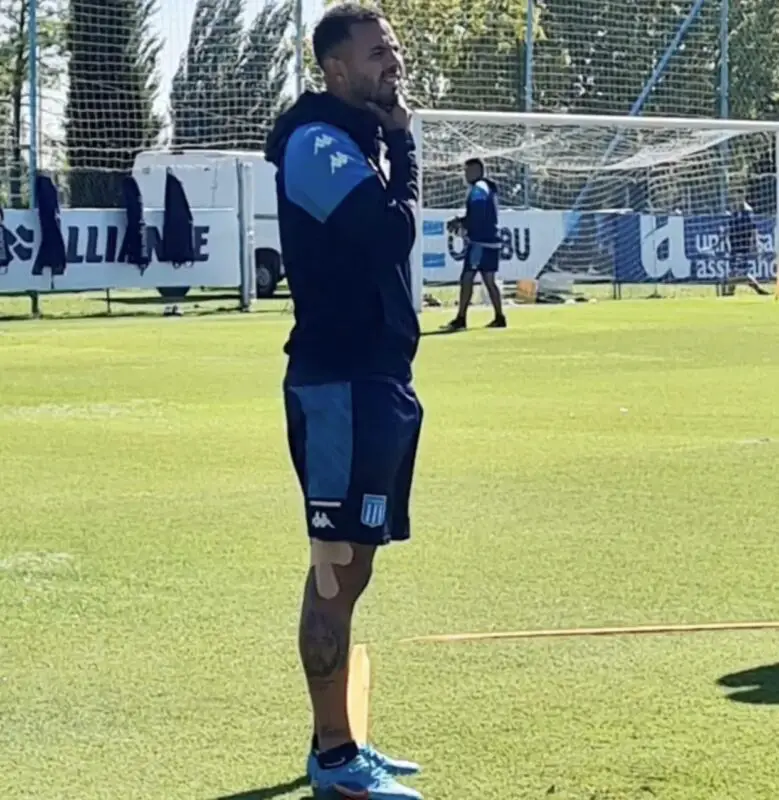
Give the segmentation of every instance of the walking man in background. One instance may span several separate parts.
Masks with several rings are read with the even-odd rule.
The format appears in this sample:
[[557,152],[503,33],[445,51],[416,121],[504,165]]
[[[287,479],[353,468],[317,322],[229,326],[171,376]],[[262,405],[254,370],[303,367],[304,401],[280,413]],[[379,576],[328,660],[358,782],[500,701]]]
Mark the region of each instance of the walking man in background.
[[502,299],[495,279],[499,268],[500,254],[500,242],[498,232],[498,202],[497,187],[494,182],[485,176],[485,166],[479,158],[472,158],[465,163],[465,180],[470,187],[466,201],[466,216],[451,220],[448,224],[450,232],[462,233],[466,243],[464,265],[460,281],[460,295],[457,315],[447,327],[451,332],[467,328],[467,312],[471,301],[476,273],[480,273],[494,310],[494,319],[487,327],[505,328],[507,324],[502,308]]
[[[354,741],[347,709],[348,670],[353,610],[370,580],[377,547],[410,537],[409,500],[423,409],[410,383],[420,331],[412,299],[409,259],[416,235],[415,218],[419,189],[415,146],[410,131],[411,115],[399,91],[404,68],[398,42],[387,20],[378,12],[350,3],[329,9],[313,33],[314,54],[325,76],[326,92],[305,94],[276,122],[265,151],[277,168],[277,190],[281,244],[296,320],[285,350],[289,358],[283,387],[291,457],[303,491],[310,543],[310,564],[305,585],[298,644],[312,704],[315,730],[307,770],[313,789],[359,800],[419,800],[421,795],[395,779],[419,771],[414,763],[395,760]],[[385,145],[391,173],[387,177],[380,165],[380,145]]]
[[728,262],[728,268],[723,295],[732,296],[735,292],[736,285],[746,283],[758,294],[763,295],[770,294],[760,284],[757,278],[750,271],[750,260],[759,258],[759,249],[757,237],[757,227],[753,211],[750,205],[745,200],[739,209],[730,216],[728,223],[728,233],[730,248]]

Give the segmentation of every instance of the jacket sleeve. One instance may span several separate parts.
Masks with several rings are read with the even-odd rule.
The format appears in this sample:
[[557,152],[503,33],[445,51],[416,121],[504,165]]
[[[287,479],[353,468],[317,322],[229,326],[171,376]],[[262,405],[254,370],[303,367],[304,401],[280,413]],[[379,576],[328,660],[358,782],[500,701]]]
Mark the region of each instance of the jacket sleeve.
[[413,140],[407,133],[391,134],[388,143],[391,177],[387,189],[352,139],[342,130],[323,124],[313,124],[297,129],[288,142],[283,163],[284,190],[288,200],[302,209],[315,219],[331,228],[338,239],[349,243],[358,251],[365,254],[365,263],[399,263],[408,260],[416,235],[417,167]]

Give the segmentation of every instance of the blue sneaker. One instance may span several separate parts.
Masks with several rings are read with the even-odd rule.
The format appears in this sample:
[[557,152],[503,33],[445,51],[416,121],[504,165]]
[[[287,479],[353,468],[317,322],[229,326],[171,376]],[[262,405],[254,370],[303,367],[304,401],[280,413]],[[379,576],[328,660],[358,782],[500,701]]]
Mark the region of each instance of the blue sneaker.
[[405,760],[393,758],[380,752],[370,745],[366,745],[361,748],[361,754],[370,762],[381,768],[390,775],[395,777],[412,776],[421,772],[421,767],[417,764],[413,762]]
[[381,768],[371,764],[362,754],[342,767],[324,770],[319,767],[318,762],[311,776],[311,785],[316,794],[337,795],[350,800],[422,800],[422,795],[414,789],[403,786]]
[[[380,752],[370,745],[365,745],[360,748],[360,754],[371,764],[382,769],[389,775],[395,777],[412,776],[421,772],[421,767],[414,762],[393,758]],[[308,758],[306,773],[310,781],[318,766],[315,754],[311,752]]]

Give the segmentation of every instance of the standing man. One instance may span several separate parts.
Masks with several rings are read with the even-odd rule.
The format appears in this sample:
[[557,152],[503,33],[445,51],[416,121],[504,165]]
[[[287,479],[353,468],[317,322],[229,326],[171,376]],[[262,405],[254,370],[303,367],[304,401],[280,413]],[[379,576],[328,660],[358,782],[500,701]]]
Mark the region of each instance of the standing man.
[[759,250],[757,238],[757,226],[751,206],[745,200],[739,209],[731,215],[728,224],[728,231],[730,250],[728,261],[728,271],[723,292],[725,296],[732,296],[735,292],[736,285],[742,283],[749,285],[757,294],[764,295],[770,294],[760,284],[756,277],[749,272],[750,260],[759,258]]
[[[307,769],[313,788],[361,800],[417,800],[422,796],[395,779],[419,771],[414,763],[394,760],[354,741],[347,710],[348,669],[353,610],[369,582],[377,547],[409,538],[409,498],[423,412],[410,382],[420,331],[412,299],[409,259],[415,238],[415,208],[419,192],[415,145],[410,132],[411,115],[399,91],[404,68],[399,45],[391,26],[380,13],[349,2],[328,10],[313,32],[314,54],[324,74],[326,92],[304,94],[277,122],[267,142],[267,156],[277,167],[277,190],[281,246],[295,311],[294,326],[285,348],[288,358],[284,395],[291,457],[303,491],[310,543],[310,563],[305,584],[299,632],[299,649],[312,703],[315,732]],[[380,146],[386,147],[390,176],[380,167]]]
[[472,296],[476,272],[480,273],[494,309],[495,318],[487,327],[496,328],[505,328],[507,324],[502,308],[502,300],[495,278],[499,268],[500,242],[498,231],[498,202],[497,187],[493,181],[485,177],[485,168],[481,159],[473,158],[465,163],[465,179],[470,188],[467,196],[465,217],[452,219],[448,225],[450,231],[463,233],[466,244],[464,266],[461,276],[458,314],[446,328],[451,331],[464,330],[467,326],[467,312]]

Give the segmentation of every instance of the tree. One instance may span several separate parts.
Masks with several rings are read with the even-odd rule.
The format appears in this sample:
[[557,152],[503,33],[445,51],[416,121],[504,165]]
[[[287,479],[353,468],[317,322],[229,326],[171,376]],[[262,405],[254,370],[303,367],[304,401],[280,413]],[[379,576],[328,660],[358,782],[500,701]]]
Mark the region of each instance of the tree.
[[170,98],[174,145],[178,147],[207,147],[222,146],[227,138],[230,122],[228,118],[234,98],[234,73],[239,62],[243,35],[242,22],[243,0],[198,0],[192,22],[187,50],[183,55],[173,80]]
[[[524,76],[527,0],[383,0],[380,7],[400,39],[406,64],[408,97],[413,106],[424,108],[448,108],[466,110],[522,110],[524,106]],[[322,86],[308,43],[306,63],[306,82],[312,89]],[[534,20],[534,39],[538,42],[545,40],[541,10],[537,8]],[[338,0],[328,0],[329,6]]]
[[157,0],[71,0],[68,23],[69,81],[65,126],[67,156],[70,168],[69,178],[70,204],[75,207],[115,207],[121,203],[121,180],[131,170],[136,154],[156,141],[161,129],[161,121],[154,111],[154,102],[159,88],[157,65],[161,42],[152,31],[152,20],[157,11]]
[[[15,208],[25,205],[27,166],[24,156],[24,129],[29,120],[30,109],[28,105],[30,69],[30,0],[1,0],[0,5],[0,92],[11,101],[0,106],[0,152],[9,178],[8,199]],[[65,32],[64,19],[64,0],[37,0],[37,46],[38,84],[45,89],[55,89],[59,87],[64,67],[63,57]]]
[[245,32],[242,23],[244,8],[243,0],[199,0],[194,14],[187,50],[183,56],[173,82],[171,94],[171,109],[174,127],[174,144],[179,147],[199,148],[216,147],[227,149],[261,149],[273,120],[287,102],[284,92],[293,51],[289,37],[294,9],[293,0],[286,0],[279,4],[266,3]]
[[735,118],[779,119],[779,6],[772,0],[741,0],[731,12],[730,57],[730,115]]
[[246,33],[234,82],[234,114],[231,118],[233,129],[232,141],[238,149],[257,150],[263,149],[269,132],[276,118],[290,102],[285,92],[294,53],[289,33],[294,16],[294,0],[287,0],[275,6],[268,2],[256,17]]

